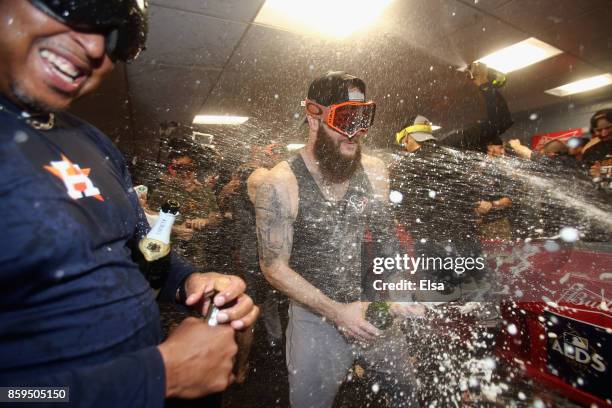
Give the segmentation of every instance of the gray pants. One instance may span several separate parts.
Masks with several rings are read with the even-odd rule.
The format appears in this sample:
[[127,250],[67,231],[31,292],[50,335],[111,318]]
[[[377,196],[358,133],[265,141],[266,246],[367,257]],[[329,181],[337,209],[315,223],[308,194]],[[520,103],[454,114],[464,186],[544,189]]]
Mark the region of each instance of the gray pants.
[[[292,408],[331,408],[339,388],[357,356],[362,356],[382,372],[387,372],[410,389],[415,390],[413,373],[408,361],[407,348],[398,346],[399,342],[397,338],[390,342],[391,337],[383,336],[371,347],[364,349],[347,341],[333,325],[294,302],[290,302],[286,350],[290,392],[290,400]],[[404,395],[402,406],[410,406],[411,395]]]

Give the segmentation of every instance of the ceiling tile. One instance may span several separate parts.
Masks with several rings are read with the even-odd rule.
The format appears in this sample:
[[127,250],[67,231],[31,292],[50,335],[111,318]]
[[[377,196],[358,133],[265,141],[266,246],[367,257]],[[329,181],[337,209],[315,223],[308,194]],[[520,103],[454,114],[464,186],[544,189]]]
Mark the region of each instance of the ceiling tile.
[[197,14],[152,6],[150,16],[150,31],[146,50],[136,62],[136,65],[160,62],[185,66],[216,67],[222,68],[248,25],[244,23],[229,22]]
[[[560,25],[568,29],[566,24],[570,21],[592,10],[603,3],[598,0],[540,0],[520,1],[516,0],[495,9],[492,13],[500,19],[528,32],[533,36],[538,37],[538,33],[553,25]],[[580,30],[577,26],[575,29],[570,31]]]
[[[566,24],[551,26],[546,32],[543,37],[560,48],[590,63],[597,65],[597,61],[606,60],[612,53],[612,8],[608,7],[603,7],[592,11],[581,16],[577,16]],[[577,28],[568,30],[568,26]]]
[[480,21],[469,26],[461,29],[447,37],[447,41],[453,45],[458,51],[466,63],[474,61],[491,53],[525,39],[530,36],[521,31],[514,28],[496,18],[485,15]]
[[494,10],[514,0],[457,0],[463,3],[479,9],[485,11],[489,11]]
[[152,0],[150,4],[202,14],[213,17],[240,22],[251,22],[263,4],[265,0],[183,0],[179,2],[175,0]]
[[[468,6],[456,0],[415,0],[411,1],[394,1],[382,18],[386,18],[385,25],[399,29],[404,32],[419,36],[427,36],[433,33],[437,36],[443,36],[451,33],[461,28],[475,23],[482,19],[483,15],[476,9]],[[432,29],[432,24],[435,24],[435,29]]]

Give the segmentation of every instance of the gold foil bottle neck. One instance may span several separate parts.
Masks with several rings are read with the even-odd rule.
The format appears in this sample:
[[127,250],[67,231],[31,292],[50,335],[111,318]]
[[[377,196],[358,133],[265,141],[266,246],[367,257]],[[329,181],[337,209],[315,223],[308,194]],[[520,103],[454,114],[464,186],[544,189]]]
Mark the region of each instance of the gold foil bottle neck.
[[151,262],[155,261],[164,257],[170,253],[171,245],[165,243],[158,240],[146,237],[139,242],[139,248],[142,253],[147,261]]

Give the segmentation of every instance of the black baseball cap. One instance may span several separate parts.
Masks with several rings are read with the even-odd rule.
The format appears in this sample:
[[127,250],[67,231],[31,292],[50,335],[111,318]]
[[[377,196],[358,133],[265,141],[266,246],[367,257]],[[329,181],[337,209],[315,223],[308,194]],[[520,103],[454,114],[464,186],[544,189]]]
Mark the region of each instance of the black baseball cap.
[[[328,106],[348,101],[365,101],[366,86],[364,82],[359,78],[342,71],[330,71],[321,77],[314,80],[311,84],[308,91],[308,99],[312,100],[321,105]],[[361,93],[349,93],[349,88],[357,88]]]

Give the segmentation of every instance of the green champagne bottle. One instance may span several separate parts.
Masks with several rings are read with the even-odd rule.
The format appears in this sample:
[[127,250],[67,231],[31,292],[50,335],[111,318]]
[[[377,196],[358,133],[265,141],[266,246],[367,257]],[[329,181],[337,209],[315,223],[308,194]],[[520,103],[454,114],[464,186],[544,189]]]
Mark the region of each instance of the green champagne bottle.
[[393,322],[393,317],[390,312],[390,307],[389,303],[382,301],[376,301],[369,304],[366,310],[365,317],[367,321],[376,327],[380,330],[385,330],[390,327]]

